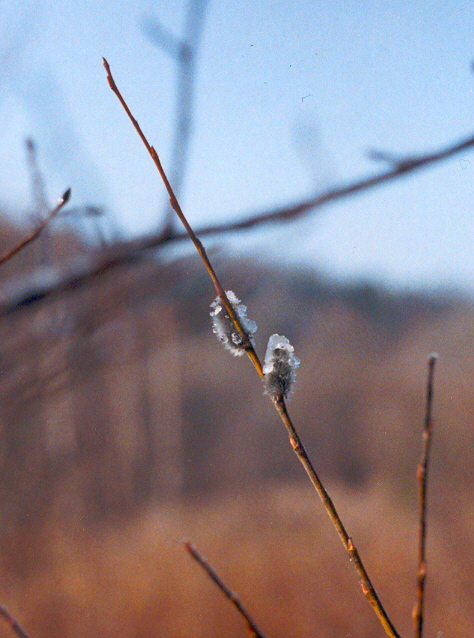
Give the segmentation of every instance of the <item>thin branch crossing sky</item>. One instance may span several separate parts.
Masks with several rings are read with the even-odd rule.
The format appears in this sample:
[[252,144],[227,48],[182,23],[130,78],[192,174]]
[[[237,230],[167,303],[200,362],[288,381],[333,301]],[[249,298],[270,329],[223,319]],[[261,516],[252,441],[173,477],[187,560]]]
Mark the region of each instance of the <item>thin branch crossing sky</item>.
[[[342,183],[381,171],[385,162],[434,150],[473,134],[474,74],[470,65],[474,55],[474,9],[471,1],[435,0],[431,3],[394,0],[366,3],[338,1],[254,3],[247,0],[208,3],[196,63],[194,124],[180,204],[195,228],[234,219],[253,211],[288,204]],[[71,205],[106,205],[125,234],[135,235],[155,230],[166,197],[156,171],[108,87],[103,73],[102,56],[107,58],[124,95],[167,170],[171,159],[176,111],[176,61],[146,38],[143,21],[151,17],[179,40],[184,35],[188,4],[124,0],[113,5],[103,0],[68,0],[54,5],[41,0],[19,0],[0,4],[0,115],[0,204],[25,213],[31,205],[24,141],[28,136],[36,140],[51,202],[72,186]],[[474,292],[474,152],[470,152],[368,193],[331,205],[318,214],[276,229],[259,229],[226,241],[227,247],[252,249],[274,260],[311,265],[336,278],[357,279],[368,277],[386,284],[405,287],[455,285]]]

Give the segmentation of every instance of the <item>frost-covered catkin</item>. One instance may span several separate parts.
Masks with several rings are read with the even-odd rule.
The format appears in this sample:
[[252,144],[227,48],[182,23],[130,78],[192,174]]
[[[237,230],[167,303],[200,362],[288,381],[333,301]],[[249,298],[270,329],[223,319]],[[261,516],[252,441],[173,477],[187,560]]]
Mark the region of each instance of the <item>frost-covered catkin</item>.
[[294,353],[294,349],[287,338],[274,333],[270,338],[268,343],[263,370],[264,375],[263,380],[266,394],[273,395],[277,394],[286,397],[290,394],[296,379],[296,370],[300,362]]
[[[216,335],[219,341],[235,356],[240,356],[246,351],[242,338],[227,311],[220,298],[218,296],[211,305],[212,310],[210,314],[212,319],[213,327],[213,331]],[[253,336],[257,329],[257,325],[246,317],[247,307],[241,304],[240,301],[232,291],[226,291],[226,294],[241,323],[242,327],[246,333],[251,344],[254,345]]]

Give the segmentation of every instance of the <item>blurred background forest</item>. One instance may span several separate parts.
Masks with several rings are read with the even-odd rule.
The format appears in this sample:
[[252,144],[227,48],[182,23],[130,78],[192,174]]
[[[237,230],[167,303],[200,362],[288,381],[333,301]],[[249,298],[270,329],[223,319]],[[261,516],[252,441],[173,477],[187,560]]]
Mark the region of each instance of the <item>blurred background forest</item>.
[[[190,537],[238,593],[268,637],[380,636],[383,632],[363,596],[340,543],[296,459],[270,401],[263,396],[261,382],[246,358],[232,359],[212,335],[209,313],[215,291],[199,258],[177,234],[181,231],[165,206],[150,233],[126,233],[103,202],[100,175],[83,155],[85,173],[96,176],[74,201],[74,164],[65,150],[64,171],[73,184],[72,200],[47,226],[39,238],[0,267],[0,598],[34,637],[245,635],[242,620],[189,559],[181,543]],[[428,354],[440,353],[435,382],[435,430],[430,481],[426,634],[437,637],[470,635],[474,590],[470,580],[474,518],[472,486],[474,343],[474,301],[466,281],[448,285],[443,277],[406,286],[357,273],[339,277],[318,266],[318,257],[297,259],[298,246],[317,247],[304,235],[314,216],[301,223],[295,210],[303,201],[309,215],[328,202],[348,197],[351,183],[366,191],[373,187],[358,176],[338,187],[317,179],[331,163],[310,134],[303,151],[314,160],[314,189],[301,200],[284,191],[285,200],[260,206],[257,196],[252,224],[262,214],[276,216],[263,229],[247,230],[225,217],[202,236],[222,283],[247,305],[249,318],[257,323],[256,348],[262,358],[269,334],[287,335],[301,361],[289,410],[313,461],[357,545],[385,605],[402,635],[410,633],[416,571],[417,521],[416,469],[421,450]],[[207,3],[189,2],[182,41],[151,16],[143,21],[141,35],[177,62],[177,114],[168,156],[173,185],[184,193],[194,110],[195,65]],[[26,206],[4,204],[0,220],[0,253],[11,248],[44,218],[51,205],[51,185],[61,182],[51,167],[51,144],[60,157],[64,141],[52,124],[44,133],[49,145],[22,144]],[[416,182],[414,159],[379,154],[381,181]],[[379,209],[403,187],[386,186],[366,198]],[[362,245],[366,236],[352,219],[352,231]],[[127,158],[133,173],[141,171],[134,155]],[[127,139],[130,126],[124,116],[119,128]],[[0,625],[0,636],[11,636],[11,628]],[[445,157],[459,153],[454,140]],[[432,169],[445,189],[440,167]],[[58,107],[58,122],[70,122]],[[449,140],[432,139],[432,149]],[[30,111],[36,103],[26,90]],[[390,240],[383,249],[390,261]],[[108,127],[105,111],[100,126]]]
[[[379,635],[380,631],[347,566],[343,552],[292,451],[254,370],[245,359],[233,359],[218,345],[210,329],[209,304],[215,293],[197,256],[170,260],[156,255],[137,264],[114,267],[78,286],[72,277],[67,289],[38,299],[24,284],[37,282],[42,238],[4,265],[2,272],[1,355],[1,407],[2,598],[37,635],[129,634],[152,635],[155,627],[164,635],[204,635],[219,628],[231,635],[241,623],[190,566],[181,543],[189,535],[219,562],[274,636],[305,635],[316,626],[326,636],[354,629],[354,604],[361,635]],[[258,323],[257,342],[260,352],[269,334],[278,331],[288,336],[302,361],[296,390],[289,406],[317,469],[335,492],[338,506],[349,521],[391,609],[408,625],[415,569],[416,467],[420,453],[427,352],[442,353],[436,379],[436,425],[430,499],[430,566],[428,627],[469,628],[473,590],[467,579],[472,533],[473,306],[471,300],[452,294],[392,293],[367,283],[335,284],[308,270],[282,269],[254,260],[233,260],[216,250],[214,258],[223,281],[247,303],[250,317]],[[57,267],[91,247],[68,231],[50,235],[50,255],[56,255]],[[3,219],[1,248],[12,246],[24,231]]]

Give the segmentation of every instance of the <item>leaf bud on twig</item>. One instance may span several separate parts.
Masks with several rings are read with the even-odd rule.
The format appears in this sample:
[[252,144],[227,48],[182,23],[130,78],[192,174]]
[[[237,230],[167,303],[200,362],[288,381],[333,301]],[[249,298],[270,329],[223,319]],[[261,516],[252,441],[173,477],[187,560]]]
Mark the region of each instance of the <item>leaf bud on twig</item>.
[[300,361],[294,354],[294,349],[287,338],[274,333],[270,338],[268,343],[263,370],[264,375],[263,380],[265,388],[265,393],[271,395],[280,395],[286,398],[290,393],[296,379],[296,370],[299,365]]
[[[212,319],[213,327],[213,331],[216,335],[219,341],[235,356],[241,356],[246,350],[242,337],[239,333],[220,298],[218,296],[211,304],[212,310],[210,314]],[[239,319],[242,327],[246,333],[251,344],[254,345],[253,336],[257,329],[256,323],[248,319],[246,315],[247,308],[240,301],[231,290],[225,292],[227,297]]]

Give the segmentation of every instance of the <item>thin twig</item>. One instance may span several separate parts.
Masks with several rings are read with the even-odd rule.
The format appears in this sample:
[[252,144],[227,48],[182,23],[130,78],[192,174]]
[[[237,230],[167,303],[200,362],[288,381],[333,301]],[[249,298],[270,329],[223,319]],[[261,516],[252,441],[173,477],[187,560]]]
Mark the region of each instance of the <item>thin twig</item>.
[[232,603],[245,620],[251,634],[256,638],[265,638],[264,634],[258,629],[254,621],[241,602],[236,594],[230,590],[218,575],[211,565],[205,560],[195,547],[190,542],[186,542],[185,547],[191,555],[206,572],[209,576],[216,584],[223,593]]
[[311,481],[336,529],[339,536],[359,576],[361,587],[364,594],[373,608],[388,636],[395,638],[400,638],[379,598],[356,548],[343,523],[328,493],[315,470],[304,446],[296,430],[288,413],[284,399],[281,395],[276,395],[273,399],[274,404],[279,413],[288,433],[291,445]]
[[419,536],[418,559],[418,568],[416,594],[416,602],[412,613],[414,626],[414,632],[415,638],[422,638],[423,631],[424,597],[427,570],[426,553],[426,524],[427,502],[427,488],[428,472],[432,434],[432,411],[434,376],[435,365],[437,360],[437,354],[430,354],[428,361],[428,376],[426,394],[426,406],[423,437],[423,442],[421,458],[417,469],[417,473],[419,500]]
[[11,614],[3,604],[0,608],[0,616],[9,624],[12,629],[17,635],[20,638],[29,638],[27,633],[21,626],[18,622]]
[[[343,525],[335,507],[315,471],[300,439],[288,414],[283,396],[279,395],[274,398],[273,402],[287,429],[290,438],[290,442],[293,448],[319,495],[359,575],[362,589],[368,599],[386,632],[392,638],[400,638],[389,618],[376,593],[358,553]],[[118,98],[135,127],[157,167],[170,197],[170,203],[185,227],[198,251],[213,281],[218,295],[224,304],[246,345],[246,349],[260,376],[263,376],[262,366],[226,295],[220,295],[223,289],[210,263],[204,248],[187,221],[178,203],[162,167],[156,151],[149,144],[119,91],[111,74],[109,64],[104,60],[109,85]]]
[[104,66],[107,72],[107,78],[110,87],[117,97],[134,126],[156,166],[163,181],[170,198],[170,203],[186,230],[205,266],[213,282],[218,297],[220,298],[233,321],[238,331],[245,349],[248,355],[253,362],[260,376],[264,376],[261,363],[232,305],[229,301],[225,292],[214,270],[203,245],[194,232],[183,213],[162,166],[158,155],[156,151],[148,142],[138,123],[132,114],[115,83],[107,60],[103,58]]
[[58,204],[35,229],[20,241],[14,248],[7,251],[0,255],[0,265],[9,259],[38,237],[46,226],[51,220],[67,202],[70,196],[71,189],[68,189],[63,195]]

